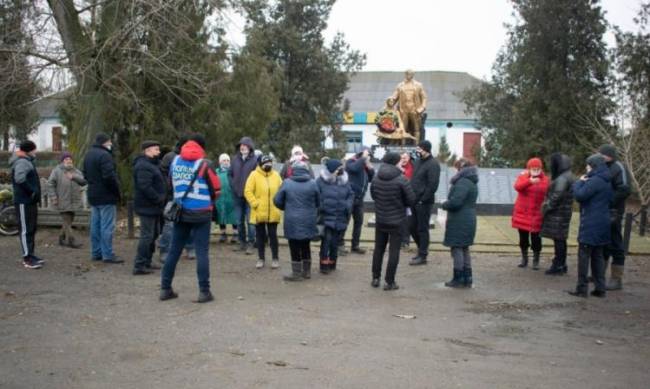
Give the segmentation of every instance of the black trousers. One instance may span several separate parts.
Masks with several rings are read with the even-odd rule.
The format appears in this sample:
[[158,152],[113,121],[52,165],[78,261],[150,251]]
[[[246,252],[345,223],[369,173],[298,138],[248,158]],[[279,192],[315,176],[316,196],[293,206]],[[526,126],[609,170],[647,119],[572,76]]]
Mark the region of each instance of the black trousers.
[[430,241],[429,228],[430,219],[433,205],[421,203],[414,206],[412,212],[410,232],[418,248],[418,256],[425,258],[428,256],[429,242]]
[[401,226],[391,226],[377,225],[375,229],[375,243],[373,257],[372,270],[373,278],[380,278],[382,269],[383,259],[387,244],[389,245],[389,253],[385,279],[386,283],[394,283],[396,271],[398,266],[400,251],[402,240]]
[[[363,198],[359,199],[355,198],[352,209],[351,217],[353,224],[352,236],[351,243],[351,248],[354,249],[358,248],[360,243],[360,237],[362,230],[364,219],[364,209]],[[340,237],[339,244],[340,248],[345,246],[344,239],[345,233],[345,229]]]
[[309,239],[301,240],[290,239],[288,240],[291,258],[291,261],[294,262],[311,261],[310,241]]
[[520,229],[518,229],[519,235],[519,245],[522,250],[528,250],[529,247],[532,247],[533,252],[541,252],[542,248],[542,243],[541,238],[539,232],[531,232]]
[[38,204],[15,204],[16,218],[19,228],[19,236],[23,259],[34,255],[34,242],[37,229],[38,208]]
[[622,222],[620,218],[617,218],[616,221],[611,223],[611,242],[605,247],[604,252],[604,256],[605,260],[609,260],[610,256],[612,259],[612,264],[615,265],[624,266],[625,262],[625,252],[623,243],[622,232]]
[[278,223],[258,223],[255,225],[256,233],[256,237],[258,253],[259,259],[265,260],[265,248],[267,241],[267,239],[270,244],[273,261],[279,259],[278,252],[278,244],[277,229]]
[[606,291],[604,260],[604,250],[605,246],[594,246],[583,244],[579,244],[578,259],[578,280],[576,290],[580,292],[587,292],[588,288],[588,282],[589,268],[591,264],[591,270],[596,290],[601,291]]
[[567,240],[554,239],[554,252],[556,264],[562,266],[566,266],[567,250]]
[[340,242],[343,238],[345,230],[336,230],[332,228],[325,226],[324,231],[324,235],[321,241],[320,252],[320,260],[328,259],[336,262],[338,257],[338,249]]
[[155,251],[155,243],[161,232],[161,220],[160,216],[147,216],[139,215],[140,225],[140,236],[137,248],[137,253],[134,262],[134,269],[142,269],[151,265],[153,255]]

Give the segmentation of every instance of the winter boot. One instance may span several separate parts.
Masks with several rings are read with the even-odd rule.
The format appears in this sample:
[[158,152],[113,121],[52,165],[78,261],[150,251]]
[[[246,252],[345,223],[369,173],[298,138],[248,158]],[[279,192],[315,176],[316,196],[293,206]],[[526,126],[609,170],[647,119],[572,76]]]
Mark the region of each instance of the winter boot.
[[528,265],[528,250],[522,248],[521,251],[521,261],[518,267],[522,268],[526,268]]
[[540,268],[539,264],[540,260],[540,252],[533,252],[533,264],[532,269],[535,270],[539,270]]
[[302,263],[302,277],[305,279],[310,279],[311,277],[311,260],[303,260]]
[[292,271],[290,275],[286,275],[282,277],[286,281],[302,281],[303,279],[303,267],[302,262],[296,261],[292,261],[291,264]]
[[199,293],[197,300],[192,301],[198,303],[206,303],[214,300],[214,298],[210,290],[209,289],[207,290],[201,290]]
[[546,275],[557,275],[562,274],[562,270],[558,260],[554,257],[553,257],[551,265],[545,272]]
[[623,284],[622,280],[624,271],[624,266],[620,265],[616,265],[612,264],[611,269],[611,276],[609,281],[606,286],[606,290],[612,291],[616,290],[620,290],[623,288]]
[[66,246],[66,238],[64,234],[60,234],[62,235],[59,235],[58,242],[60,246]]
[[235,244],[239,243],[238,236],[238,234],[237,233],[233,233],[230,240],[230,244]]
[[222,232],[219,240],[219,243],[225,243],[227,240],[227,236],[226,232]]
[[335,271],[336,269],[337,260],[335,260],[329,259],[329,267],[330,271]]
[[321,258],[320,261],[320,272],[323,274],[329,274],[330,272],[330,262],[329,258]]
[[464,286],[463,277],[463,270],[458,269],[454,269],[453,272],[453,276],[452,280],[449,281],[444,284],[446,287],[455,288],[459,288]]
[[470,288],[472,287],[473,283],[473,281],[472,268],[464,268],[463,273],[463,283],[465,287]]

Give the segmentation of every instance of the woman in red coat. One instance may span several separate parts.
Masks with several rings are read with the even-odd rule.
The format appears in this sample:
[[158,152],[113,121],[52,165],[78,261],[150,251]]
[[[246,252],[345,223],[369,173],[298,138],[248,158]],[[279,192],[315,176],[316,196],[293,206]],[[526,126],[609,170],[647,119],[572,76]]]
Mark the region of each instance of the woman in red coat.
[[532,158],[527,162],[526,169],[519,176],[514,186],[518,194],[514,207],[512,218],[512,227],[518,229],[519,235],[519,241],[522,257],[521,262],[518,266],[524,269],[528,264],[528,248],[532,246],[533,254],[533,269],[538,271],[540,254],[542,247],[540,233],[543,219],[542,210],[542,206],[549,183],[548,179],[544,174],[542,170],[542,161],[538,158]]

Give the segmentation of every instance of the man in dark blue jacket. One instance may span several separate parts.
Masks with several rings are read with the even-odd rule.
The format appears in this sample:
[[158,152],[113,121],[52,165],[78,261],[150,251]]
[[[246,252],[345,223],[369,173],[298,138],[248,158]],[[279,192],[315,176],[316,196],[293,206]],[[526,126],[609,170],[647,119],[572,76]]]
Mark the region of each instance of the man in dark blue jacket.
[[[346,161],[345,169],[348,175],[349,182],[354,193],[354,199],[351,217],[353,221],[353,227],[351,245],[351,251],[360,254],[365,254],[365,249],[360,248],[360,239],[364,218],[364,200],[369,184],[373,179],[375,172],[370,160],[370,148],[363,146],[360,151],[351,158]],[[344,232],[339,247],[339,251],[345,253],[343,236],[346,234]]]
[[573,191],[575,199],[580,203],[580,223],[578,237],[579,248],[578,255],[578,282],[575,290],[569,291],[572,295],[580,297],[587,297],[588,287],[588,278],[590,263],[596,289],[590,294],[597,297],[605,297],[606,291],[604,261],[604,250],[611,240],[611,233],[609,223],[609,206],[613,193],[610,182],[610,173],[602,155],[596,154],[587,158],[587,174],[583,176],[573,184]]
[[37,269],[42,267],[44,261],[34,254],[34,240],[37,227],[38,205],[41,195],[41,190],[39,176],[33,161],[35,157],[36,147],[34,142],[27,140],[20,144],[19,149],[9,161],[11,169],[11,178],[13,189],[13,199],[16,212],[16,219],[18,223],[20,232],[19,236],[22,251],[23,263],[24,267],[31,269]]
[[612,256],[611,277],[607,285],[607,290],[622,290],[625,259],[625,253],[622,235],[622,220],[625,213],[625,203],[631,192],[631,187],[629,174],[625,166],[618,160],[617,151],[614,146],[608,144],[600,147],[598,152],[604,157],[607,166],[610,172],[611,180],[610,182],[613,190],[613,196],[609,206],[610,212],[611,242],[605,249],[604,255],[605,261],[605,272],[606,272],[609,259]]
[[254,153],[254,144],[251,138],[247,137],[243,137],[237,145],[236,153],[231,157],[231,168],[229,173],[230,183],[232,189],[233,195],[235,214],[238,221],[238,230],[240,246],[239,251],[244,251],[248,256],[253,253],[252,249],[255,241],[255,227],[248,223],[250,212],[250,207],[244,197],[244,188],[249,175],[257,168],[257,159]]
[[87,198],[91,208],[91,223],[90,230],[91,240],[92,260],[108,263],[124,263],[114,255],[112,244],[115,222],[117,204],[120,198],[120,191],[115,164],[112,154],[112,140],[107,134],[99,133],[95,139],[95,143],[86,154],[83,165],[83,172],[88,184]]
[[152,257],[155,250],[155,243],[161,231],[162,212],[165,204],[166,194],[166,183],[160,168],[160,144],[156,141],[143,141],[141,148],[143,152],[134,159],[134,209],[140,220],[140,237],[134,262],[133,275],[148,275],[155,269],[160,269],[160,267],[152,263]]

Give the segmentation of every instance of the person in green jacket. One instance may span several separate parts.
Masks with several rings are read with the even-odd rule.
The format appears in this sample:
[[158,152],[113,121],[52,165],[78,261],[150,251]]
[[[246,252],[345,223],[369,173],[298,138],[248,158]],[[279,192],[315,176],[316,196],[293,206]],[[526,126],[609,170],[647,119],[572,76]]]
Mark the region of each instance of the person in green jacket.
[[453,258],[453,279],[444,284],[448,287],[471,287],[473,282],[469,247],[474,244],[477,223],[476,216],[476,203],[478,195],[478,170],[469,160],[461,159],[454,166],[457,170],[456,175],[450,181],[451,186],[449,190],[448,199],[442,203],[442,208],[448,212],[443,245],[451,248],[451,254]]
[[230,159],[229,155],[224,153],[220,155],[218,168],[216,170],[222,185],[221,194],[215,203],[217,211],[217,222],[220,228],[221,234],[219,242],[224,244],[227,240],[227,234],[226,229],[228,224],[232,225],[233,231],[231,238],[230,243],[234,244],[238,242],[237,222],[235,213],[234,212],[234,203],[230,181],[228,174],[230,169]]

